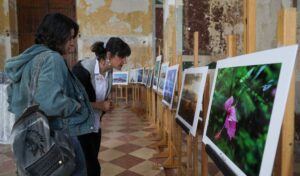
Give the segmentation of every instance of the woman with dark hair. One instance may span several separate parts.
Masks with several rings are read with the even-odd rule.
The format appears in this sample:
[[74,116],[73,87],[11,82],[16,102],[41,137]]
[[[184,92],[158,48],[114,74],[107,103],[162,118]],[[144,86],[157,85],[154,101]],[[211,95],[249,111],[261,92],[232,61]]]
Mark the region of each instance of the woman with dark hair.
[[83,153],[79,142],[77,136],[93,132],[95,117],[89,102],[87,94],[82,86],[68,68],[62,55],[64,55],[74,51],[74,40],[77,35],[79,27],[77,23],[64,15],[57,13],[53,13],[45,16],[38,28],[35,38],[35,44],[16,57],[7,60],[5,64],[5,71],[11,82],[10,86],[7,91],[8,95],[9,110],[18,118],[27,107],[32,93],[31,84],[32,74],[37,70],[39,70],[35,91],[32,96],[35,103],[39,104],[39,109],[43,111],[47,116],[51,130],[62,130],[67,131],[70,135],[75,152],[76,168],[72,175],[78,175],[82,176],[86,175],[86,167]]
[[130,55],[131,51],[128,45],[124,41],[119,38],[114,37],[109,40],[105,49],[103,42],[95,42],[91,47],[91,51],[95,53],[96,57],[95,58],[83,60],[78,62],[73,68],[73,72],[81,82],[89,96],[90,101],[95,113],[96,119],[94,126],[95,131],[92,133],[79,136],[79,139],[84,152],[87,166],[88,176],[97,176],[101,175],[101,168],[98,159],[98,155],[100,147],[101,139],[101,129],[100,125],[101,119],[105,112],[110,111],[113,109],[112,101],[107,99],[111,91],[112,81],[112,76],[113,68],[120,70],[126,62],[126,57]]

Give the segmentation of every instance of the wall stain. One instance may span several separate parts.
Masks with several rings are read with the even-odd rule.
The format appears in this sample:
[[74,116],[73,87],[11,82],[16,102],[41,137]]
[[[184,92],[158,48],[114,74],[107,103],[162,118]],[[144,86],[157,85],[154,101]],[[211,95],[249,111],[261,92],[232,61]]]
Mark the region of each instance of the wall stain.
[[237,35],[237,46],[239,46],[237,50],[239,54],[242,49],[243,22],[243,1],[235,0],[230,0],[232,1],[226,0],[223,1],[219,0],[210,0],[210,15],[209,13],[210,19],[209,31],[210,49],[212,55],[225,55],[226,51],[226,39],[227,35],[232,34]]

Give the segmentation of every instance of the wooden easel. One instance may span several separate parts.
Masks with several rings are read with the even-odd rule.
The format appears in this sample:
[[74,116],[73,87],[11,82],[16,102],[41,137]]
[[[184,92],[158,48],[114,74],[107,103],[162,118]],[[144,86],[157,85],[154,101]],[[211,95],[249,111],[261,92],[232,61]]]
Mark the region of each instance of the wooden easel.
[[[187,158],[188,156],[186,174],[187,175],[197,176],[199,172],[198,169],[198,153],[199,147],[198,149],[199,138],[200,140],[198,129],[194,138],[190,133],[187,137]],[[200,131],[203,131],[204,127],[204,124],[207,110],[209,101],[209,78],[207,77],[204,94],[203,97],[203,119],[202,124],[199,124],[200,128]],[[204,148],[204,144],[201,143],[201,175],[207,176],[208,174],[208,157],[206,152]],[[194,67],[198,67],[199,59],[199,36],[198,32],[194,32]]]
[[244,53],[251,53],[256,51],[256,0],[244,0],[244,27],[245,25],[244,32],[243,43]]
[[[176,131],[177,127],[176,121],[175,120],[176,112],[176,108],[171,107],[173,108],[169,109],[167,109],[166,123],[166,130],[168,138],[168,156],[167,160],[163,163],[163,167],[169,169],[178,168],[179,164],[178,160],[174,160],[177,155],[178,154],[177,149],[177,141],[178,139]],[[171,65],[174,65],[178,63],[177,61],[176,48],[176,30],[174,30],[172,35],[173,37],[173,42],[172,40],[173,45],[172,56]],[[177,88],[177,93],[180,87],[176,86],[174,87]],[[177,73],[180,74],[180,73],[181,72]],[[178,76],[177,79],[178,81]],[[174,104],[174,99],[173,102]]]
[[[168,157],[167,160],[163,163],[163,167],[168,168],[172,168],[176,167],[174,161],[174,157],[177,153],[173,151],[175,150],[175,145],[172,140],[173,140],[173,133],[172,129],[173,129],[172,125],[173,125],[175,111],[171,109],[171,110],[167,107],[163,105],[161,105],[163,96],[161,95],[160,95],[158,96],[162,99],[158,99],[158,102],[160,102],[160,107],[157,108],[162,108],[162,114],[161,129],[160,133],[162,136],[162,140],[157,143],[156,145],[158,153],[153,155],[153,157],[157,158],[161,158]],[[173,32],[173,43],[175,47],[173,47],[173,56],[171,61],[171,65],[173,65],[176,63],[176,34],[177,33]],[[161,146],[162,147],[168,147],[161,151],[160,150]]]
[[[116,104],[118,104],[118,100],[125,100],[127,105],[128,103],[128,86],[126,85],[117,85],[115,86],[116,94]],[[124,92],[125,89],[125,95],[124,95],[123,91]]]
[[[281,131],[281,134],[275,162],[275,166],[273,170],[274,174],[280,176],[289,176],[293,175],[293,167],[294,163],[293,159],[294,149],[294,136],[295,130],[294,128],[295,118],[294,114],[295,110],[295,73],[294,73],[291,81],[289,93],[285,110],[285,113]],[[280,11],[278,15],[277,40],[278,40],[278,46],[296,44],[296,8],[288,8]],[[255,52],[255,41],[256,35],[255,31],[256,29],[255,25],[256,15],[255,11],[256,7],[256,0],[245,0],[244,10],[246,13],[245,26],[246,33],[244,37],[244,49],[245,53]]]
[[[294,165],[294,136],[295,131],[294,127],[295,121],[295,114],[294,116],[295,108],[295,69],[291,81],[289,93],[285,110],[285,113],[282,126],[278,149],[277,148],[277,153],[274,170],[276,176],[284,175],[289,176],[293,175]],[[286,8],[288,9],[283,9],[279,11],[278,19],[277,38],[279,46],[295,44],[296,42],[296,28],[297,30],[296,21],[296,17],[297,15],[296,8]]]

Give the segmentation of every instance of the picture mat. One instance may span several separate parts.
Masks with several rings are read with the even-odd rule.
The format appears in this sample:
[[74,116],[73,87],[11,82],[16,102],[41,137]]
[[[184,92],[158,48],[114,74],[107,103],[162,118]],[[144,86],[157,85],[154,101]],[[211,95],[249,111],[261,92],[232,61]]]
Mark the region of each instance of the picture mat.
[[152,88],[155,90],[157,90],[157,86],[159,81],[159,77],[160,73],[161,65],[162,56],[160,55],[156,57],[156,60],[154,69],[153,84]]
[[[170,108],[168,109],[172,109],[172,107],[174,95],[175,90],[176,86],[178,72],[179,64],[172,66],[167,68],[166,80],[165,80],[163,92],[163,97],[162,102]],[[175,74],[174,76],[174,80],[172,80],[171,84],[167,84],[169,83],[166,81],[170,81],[170,75],[173,76],[170,74]],[[173,89],[170,91],[171,95],[172,96],[166,96],[167,92],[168,87],[169,88]],[[165,98],[170,97],[170,102]],[[169,87],[170,86],[172,87]]]
[[158,92],[162,94],[163,92],[165,81],[167,73],[167,70],[169,66],[169,62],[165,62],[167,63],[163,63],[161,66],[161,69],[160,73],[159,80],[157,87]]
[[[202,104],[203,96],[206,80],[208,69],[208,67],[198,67],[194,68],[184,69],[182,84],[176,114],[176,118],[182,122],[190,131],[190,133],[194,136],[196,136],[196,133],[199,119],[199,117],[201,121],[202,119],[200,116],[200,112],[202,109]],[[193,114],[192,120],[192,124],[190,124],[186,119],[190,117],[183,117],[183,115],[179,112],[182,110],[181,107],[183,96],[183,90],[187,87],[186,83],[186,79],[188,75],[193,76],[191,75],[195,75],[195,74],[200,77],[196,84],[192,85],[193,87],[197,85],[197,88],[192,90],[197,96],[195,97],[196,101],[196,105],[195,110]],[[195,78],[195,76],[192,77]]]
[[137,83],[138,83],[142,84],[143,78],[143,76],[144,68],[139,68],[136,70],[137,74]]
[[[128,85],[128,72],[113,72],[113,78],[112,85]],[[120,80],[115,80],[118,79]]]
[[259,171],[259,176],[271,175],[276,152],[279,136],[281,130],[281,126],[284,114],[285,108],[286,103],[293,70],[298,46],[293,44],[292,46],[284,47],[255,53],[236,57],[228,59],[218,61],[216,70],[214,78],[213,88],[211,92],[210,100],[207,117],[205,125],[203,140],[204,144],[210,145],[224,162],[226,164],[238,175],[246,175],[235,163],[228,158],[207,135],[208,121],[209,123],[211,109],[216,81],[218,74],[218,69],[224,68],[260,65],[261,64],[267,64],[282,63],[275,96],[268,130],[264,149],[261,163]]

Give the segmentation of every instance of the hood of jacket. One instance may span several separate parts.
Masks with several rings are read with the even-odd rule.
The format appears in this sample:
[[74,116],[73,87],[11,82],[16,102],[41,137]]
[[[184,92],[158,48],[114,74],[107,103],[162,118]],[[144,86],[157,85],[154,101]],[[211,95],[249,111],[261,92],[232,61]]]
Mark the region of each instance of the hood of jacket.
[[22,76],[22,74],[27,63],[31,61],[34,57],[42,52],[47,51],[51,50],[50,49],[44,45],[40,44],[36,44],[32,46],[19,55],[15,57],[9,58],[11,59],[6,60],[5,65],[5,72],[8,78],[13,82],[19,82]]

